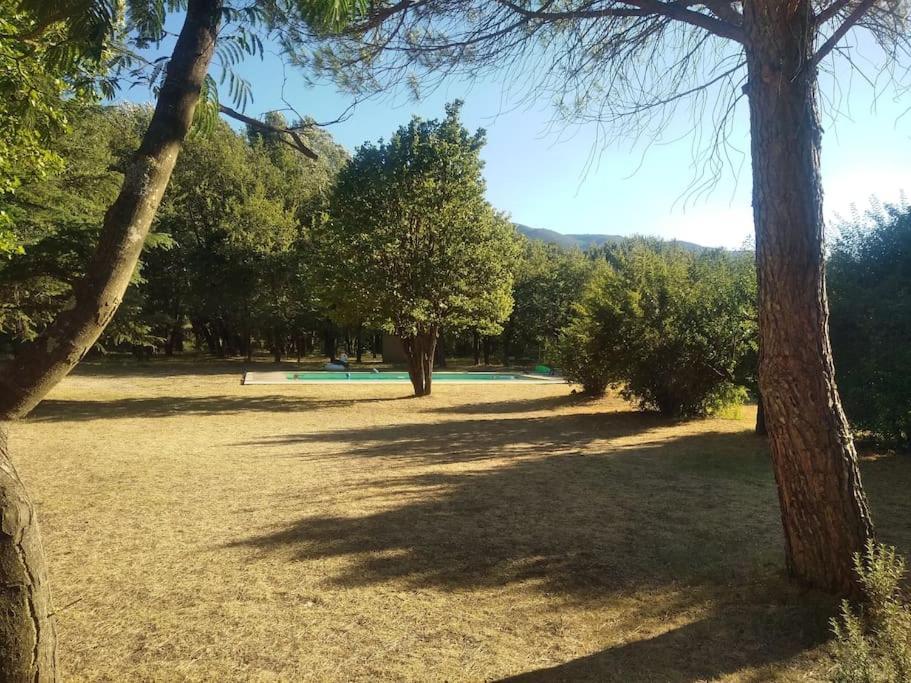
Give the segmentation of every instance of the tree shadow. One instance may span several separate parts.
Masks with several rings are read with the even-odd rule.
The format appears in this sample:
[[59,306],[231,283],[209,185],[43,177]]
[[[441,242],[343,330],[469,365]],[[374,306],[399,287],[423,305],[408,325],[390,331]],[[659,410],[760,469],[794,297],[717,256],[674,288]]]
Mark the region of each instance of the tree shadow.
[[268,447],[303,446],[303,450],[288,456],[303,459],[317,459],[326,457],[325,453],[314,454],[305,446],[337,444],[336,454],[345,457],[374,458],[411,463],[422,461],[436,464],[459,463],[503,457],[504,453],[513,458],[535,455],[556,455],[575,454],[592,442],[636,436],[639,449],[659,444],[660,440],[651,443],[647,437],[651,432],[676,423],[657,414],[623,410],[612,412],[596,412],[528,417],[512,417],[479,420],[471,419],[424,423],[396,424],[356,429],[345,428],[296,434],[286,434],[233,444],[242,447],[257,446],[264,457],[269,455]]
[[[522,413],[557,410],[579,406],[600,406],[606,403],[604,399],[593,399],[578,395],[570,395],[567,391],[565,395],[514,399],[505,401],[495,401],[453,405],[434,408],[431,412],[445,414],[483,415],[497,414]],[[608,400],[612,405],[628,405],[618,399]]]
[[[676,602],[661,598],[641,606],[631,618],[714,611],[712,616],[656,637],[616,647],[548,671],[535,672],[529,680],[635,680],[689,680],[708,678],[748,666],[763,666],[791,656],[825,638],[829,601],[808,599],[783,579],[782,537],[775,490],[764,441],[748,431],[682,433],[656,415],[621,412],[392,426],[283,437],[265,443],[288,445],[338,442],[332,453],[294,455],[307,458],[346,457],[353,462],[374,457],[381,472],[367,494],[357,493],[368,512],[358,515],[308,515],[281,527],[264,529],[233,542],[229,547],[249,547],[266,557],[278,552],[296,562],[343,558],[326,586],[353,587],[391,583],[414,590],[460,591],[517,586],[572,604],[599,606],[630,595],[674,593]],[[430,471],[411,472],[412,466],[443,465]]]
[[[561,664],[502,679],[501,683],[544,683],[594,681],[661,681],[669,683],[688,683],[710,680],[722,675],[735,673],[747,667],[759,668],[783,662],[821,644],[825,639],[826,623],[821,610],[803,607],[798,604],[771,609],[747,605],[744,610],[734,607],[652,637],[635,640]],[[768,680],[767,672],[760,672],[755,680]]]
[[127,398],[108,400],[77,400],[45,399],[27,419],[42,422],[137,418],[158,418],[179,415],[191,415],[206,416],[235,413],[291,413],[352,406],[362,403],[378,403],[406,399],[411,397],[384,397],[326,400],[307,397],[277,395],[241,396],[214,395],[193,397],[181,396],[164,396]]
[[[342,556],[358,559],[349,571],[331,579],[337,585],[364,585],[398,578],[416,586],[460,587],[534,581],[544,590],[589,598],[637,586],[697,581],[724,581],[749,574],[756,567],[781,566],[781,535],[771,474],[763,451],[751,435],[710,433],[678,439],[650,438],[648,432],[640,433],[637,444],[606,446],[604,452],[581,455],[579,433],[589,440],[609,434],[621,440],[644,416],[618,414],[599,416],[610,427],[597,429],[581,416],[565,416],[533,443],[529,434],[537,420],[493,421],[518,423],[487,434],[476,432],[470,448],[457,440],[468,433],[464,423],[376,428],[348,436],[356,444],[344,453],[351,458],[383,456],[399,462],[456,465],[455,470],[384,476],[378,484],[385,508],[365,516],[306,516],[284,528],[255,535],[236,543],[266,550],[289,546],[302,560]],[[493,469],[472,467],[493,456],[494,444],[512,446],[507,462]],[[332,439],[331,433],[296,436],[300,442]]]

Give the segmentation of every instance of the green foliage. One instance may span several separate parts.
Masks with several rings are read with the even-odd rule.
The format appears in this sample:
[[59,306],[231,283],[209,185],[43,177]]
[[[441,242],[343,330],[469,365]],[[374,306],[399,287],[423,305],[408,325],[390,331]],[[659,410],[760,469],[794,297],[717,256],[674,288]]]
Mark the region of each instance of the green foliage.
[[660,242],[642,240],[608,250],[605,262],[598,267],[561,336],[558,359],[568,379],[581,383],[589,393],[602,393],[607,385],[620,384],[623,395],[670,416],[704,415],[743,399],[745,391],[738,385],[739,367],[756,347],[755,276],[751,259],[718,251],[694,253]]
[[904,206],[875,207],[865,215],[842,227],[839,237],[834,243],[827,270],[831,312],[830,327],[838,383],[846,412],[853,427],[872,436],[882,443],[906,448],[911,447],[911,346],[908,342],[911,337],[911,207]]
[[66,25],[56,23],[45,27],[43,15],[24,10],[22,4],[13,0],[0,0],[0,126],[0,258],[5,253],[21,250],[21,236],[14,232],[9,210],[13,195],[22,184],[40,180],[62,169],[64,160],[53,149],[53,142],[69,130],[73,111],[94,97],[93,80],[98,63],[70,41]]
[[363,145],[339,175],[331,200],[330,218],[320,231],[323,277],[333,314],[339,320],[355,319],[390,328],[403,337],[429,333],[444,326],[455,329],[482,328],[496,334],[512,307],[511,290],[516,244],[514,228],[485,201],[479,153],[484,141],[483,130],[471,135],[459,122],[459,102],[447,106],[445,119],[427,121],[416,118],[396,132],[389,141]]
[[855,610],[847,600],[842,603],[840,618],[831,620],[835,637],[831,647],[835,663],[829,679],[836,683],[897,683],[911,680],[911,606],[901,590],[901,582],[906,572],[906,563],[893,548],[870,541],[863,555],[857,553],[854,558],[855,568],[864,595],[864,604]]
[[[82,275],[96,242],[105,210],[116,196],[122,177],[123,160],[138,144],[140,133],[148,121],[149,111],[139,107],[103,108],[89,107],[74,113],[73,132],[55,139],[48,151],[68,162],[62,171],[44,178],[33,177],[8,199],[8,215],[21,247],[20,253],[0,261],[0,337],[16,344],[33,339],[71,297],[73,283]],[[115,338],[132,338],[138,343],[152,342],[139,319],[140,293],[131,289],[122,308],[110,326],[104,344]],[[150,246],[168,247],[167,241],[154,237],[150,239]],[[142,279],[138,270],[134,275],[134,284]]]
[[[124,346],[160,347],[190,321],[215,340],[214,351],[240,350],[246,338],[266,338],[271,346],[299,329],[313,329],[321,318],[318,298],[309,276],[311,265],[310,227],[325,210],[329,185],[346,155],[327,134],[313,129],[304,133],[309,145],[321,153],[320,161],[312,161],[275,139],[239,135],[219,121],[207,135],[192,136],[180,157],[140,265],[118,313],[99,342],[99,348],[111,350]],[[0,262],[0,341],[11,347],[34,338],[68,301],[96,243],[103,216],[119,189],[124,161],[137,146],[151,112],[144,106],[88,107],[75,117],[73,133],[55,140],[51,151],[67,161],[61,173],[25,183],[10,202],[10,215],[24,251]]]
[[591,272],[591,261],[578,251],[565,251],[554,245],[521,238],[522,250],[517,263],[513,293],[514,305],[513,310],[505,326],[504,342],[514,357],[538,360],[545,359],[551,352],[551,348],[559,333],[569,322],[573,304],[578,300]]

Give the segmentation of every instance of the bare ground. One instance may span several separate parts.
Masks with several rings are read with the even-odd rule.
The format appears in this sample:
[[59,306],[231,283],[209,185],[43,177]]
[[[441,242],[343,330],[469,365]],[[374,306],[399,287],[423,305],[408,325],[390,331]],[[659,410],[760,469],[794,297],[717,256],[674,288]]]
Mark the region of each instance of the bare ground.
[[[63,673],[66,680],[306,680],[523,681],[811,680],[825,672],[824,641],[831,603],[785,582],[776,496],[763,441],[751,434],[752,410],[737,419],[674,423],[634,411],[616,398],[592,403],[569,396],[566,386],[435,386],[432,398],[410,400],[401,386],[240,386],[240,366],[153,363],[146,367],[87,366],[63,383],[26,423],[14,426],[11,445],[21,473],[38,501],[55,596]],[[866,458],[862,471],[884,540],[911,549],[911,458]]]

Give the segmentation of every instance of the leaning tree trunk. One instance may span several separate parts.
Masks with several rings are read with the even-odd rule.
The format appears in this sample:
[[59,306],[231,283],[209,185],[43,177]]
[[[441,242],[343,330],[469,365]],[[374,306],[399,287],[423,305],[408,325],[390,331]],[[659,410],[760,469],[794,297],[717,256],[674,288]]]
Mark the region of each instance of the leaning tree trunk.
[[26,414],[72,369],[95,342],[115,313],[129,282],[185,137],[190,127],[215,44],[220,0],[194,0],[189,3],[186,20],[173,52],[155,110],[140,147],[127,166],[120,194],[105,215],[101,237],[84,276],[74,289],[74,300],[34,342],[28,345],[0,376],[0,417],[15,418]]
[[8,422],[0,422],[0,681],[14,683],[25,681],[52,681],[56,679],[55,631],[44,556],[35,509],[9,457],[8,444]]
[[35,511],[9,459],[6,423],[26,415],[76,364],[93,345],[117,309],[137,263],[144,242],[194,114],[215,45],[221,0],[191,0],[153,115],[141,145],[127,167],[120,194],[105,215],[101,237],[83,278],[74,288],[74,300],[35,341],[26,346],[16,358],[0,370],[0,582],[0,681],[55,681],[55,641],[43,554]]
[[821,132],[817,103],[816,74],[812,65],[813,43],[811,0],[790,2],[744,2],[744,25],[750,47],[747,52],[752,145],[753,199],[760,292],[759,305],[761,339],[759,381],[783,521],[788,572],[806,584],[835,593],[850,594],[856,591],[851,555],[861,550],[874,533],[860,478],[856,453],[836,387],[828,330],[828,305],[825,291],[822,197],[819,163]]

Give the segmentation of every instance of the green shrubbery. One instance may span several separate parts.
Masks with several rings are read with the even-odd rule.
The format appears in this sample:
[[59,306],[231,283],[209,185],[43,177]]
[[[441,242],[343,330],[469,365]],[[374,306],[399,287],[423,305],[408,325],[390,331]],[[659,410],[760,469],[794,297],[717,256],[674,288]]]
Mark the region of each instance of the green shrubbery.
[[849,420],[855,429],[869,434],[881,442],[906,448],[911,446],[911,297],[911,207],[886,206],[872,210],[843,229],[833,247],[828,266],[828,275],[831,306],[831,333],[838,384]]
[[904,560],[892,548],[871,543],[863,556],[855,555],[855,565],[866,603],[856,610],[847,602],[843,602],[841,618],[831,621],[835,637],[832,647],[835,664],[831,673],[831,680],[840,683],[886,683],[911,681],[911,606],[901,592],[900,585],[906,569]]
[[753,264],[749,257],[720,251],[693,252],[655,241],[638,240],[629,245],[609,249],[574,309],[575,315],[561,335],[558,361],[569,380],[582,384],[587,393],[600,394],[613,383],[621,387],[621,392],[641,405],[674,416],[704,415],[745,397],[745,362],[755,357],[756,337],[755,304],[756,288]]

